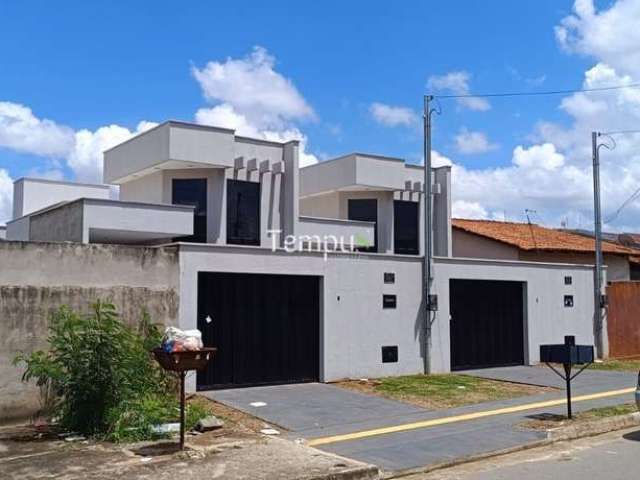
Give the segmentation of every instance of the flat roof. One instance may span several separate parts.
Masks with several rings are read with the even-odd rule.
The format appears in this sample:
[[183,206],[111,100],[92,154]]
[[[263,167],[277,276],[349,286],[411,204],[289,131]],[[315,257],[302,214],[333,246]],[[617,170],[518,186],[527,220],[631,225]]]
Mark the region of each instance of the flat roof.
[[110,189],[110,186],[105,184],[96,184],[77,182],[73,181],[57,180],[43,178],[31,177],[22,177],[12,182],[15,184],[26,181],[32,182],[54,184],[73,186],[89,187],[94,188],[106,189]]
[[252,137],[244,136],[235,134],[236,129],[196,123],[179,120],[168,119],[155,126],[137,134],[126,140],[104,151],[103,153],[109,152],[146,134],[162,127],[171,126],[183,127],[202,130],[220,132],[233,134],[236,140],[254,142],[264,144],[281,146],[290,143],[299,143],[299,140],[290,140],[285,142],[281,142]]

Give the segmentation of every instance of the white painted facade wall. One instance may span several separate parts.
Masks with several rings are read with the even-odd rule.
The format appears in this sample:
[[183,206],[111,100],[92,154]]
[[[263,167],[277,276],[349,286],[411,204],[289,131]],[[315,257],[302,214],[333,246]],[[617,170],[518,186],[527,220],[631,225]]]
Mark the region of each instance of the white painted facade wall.
[[40,179],[28,178],[22,178],[14,182],[13,211],[13,220],[50,206],[57,203],[75,200],[81,198],[88,198],[109,199],[110,193],[110,187],[106,185],[96,185]]
[[[562,343],[565,335],[575,335],[577,343],[594,345],[593,326],[594,309],[593,302],[593,268],[589,265],[555,264],[531,262],[453,258],[436,258],[434,264],[434,292],[441,299],[438,310],[435,314],[431,360],[435,372],[450,372],[449,302],[456,300],[449,297],[449,279],[499,280],[521,282],[525,283],[525,355],[525,363],[532,364],[539,362],[539,344]],[[564,295],[574,295],[574,307],[564,307]],[[572,285],[564,285],[564,276],[572,276]]]
[[[321,381],[332,381],[344,378],[374,378],[383,376],[422,373],[424,366],[424,318],[421,311],[421,288],[422,260],[418,257],[377,254],[331,254],[325,263],[322,254],[274,252],[264,248],[181,244],[180,249],[180,328],[197,328],[197,274],[201,271],[321,276]],[[593,316],[592,285],[592,268],[585,266],[437,258],[434,265],[435,279],[434,290],[440,300],[433,329],[431,360],[434,373],[450,372],[448,281],[452,278],[519,281],[526,283],[525,356],[527,363],[537,363],[540,343],[561,343],[564,335],[573,334],[582,343],[593,344],[592,321]],[[395,363],[381,363],[381,346],[398,345],[399,361]],[[397,294],[397,309],[382,309],[382,294]],[[565,293],[574,295],[574,308],[563,308],[563,297]],[[384,284],[383,276],[385,272],[395,272],[395,284]],[[564,275],[573,276],[573,285],[564,287]],[[190,388],[196,388],[193,379]]]

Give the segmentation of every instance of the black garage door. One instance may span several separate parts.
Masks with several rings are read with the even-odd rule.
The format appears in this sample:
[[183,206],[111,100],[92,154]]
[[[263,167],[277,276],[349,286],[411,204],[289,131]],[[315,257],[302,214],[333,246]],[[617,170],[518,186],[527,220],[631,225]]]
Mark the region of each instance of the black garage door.
[[498,366],[519,365],[524,364],[524,300],[523,283],[506,281],[464,280],[451,279],[450,284],[450,312],[451,316],[450,329],[451,363],[452,370]]
[[206,371],[197,373],[197,388],[201,390],[226,387],[318,381],[319,375],[319,277],[274,275],[200,272],[198,278],[198,327],[202,332],[205,345],[217,347],[218,352]]

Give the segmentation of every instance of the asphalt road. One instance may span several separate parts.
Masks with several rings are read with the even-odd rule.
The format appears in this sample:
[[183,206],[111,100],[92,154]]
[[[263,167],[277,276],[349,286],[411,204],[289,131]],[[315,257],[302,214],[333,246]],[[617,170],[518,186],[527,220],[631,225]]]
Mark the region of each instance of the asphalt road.
[[435,472],[409,476],[404,480],[556,480],[560,479],[601,480],[624,480],[640,477],[640,465],[638,458],[640,451],[640,429],[636,428],[568,442],[563,442],[550,446],[533,449]]

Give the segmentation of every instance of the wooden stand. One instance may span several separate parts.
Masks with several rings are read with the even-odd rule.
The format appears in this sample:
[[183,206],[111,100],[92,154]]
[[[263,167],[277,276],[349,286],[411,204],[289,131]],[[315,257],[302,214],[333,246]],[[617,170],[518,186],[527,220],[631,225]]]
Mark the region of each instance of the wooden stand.
[[173,352],[165,352],[162,348],[157,348],[152,351],[156,359],[163,369],[176,372],[178,373],[180,380],[180,449],[184,450],[185,424],[185,382],[186,372],[190,370],[200,370],[206,367],[207,363],[212,359],[214,354],[218,350],[215,348],[204,348],[197,351]]

